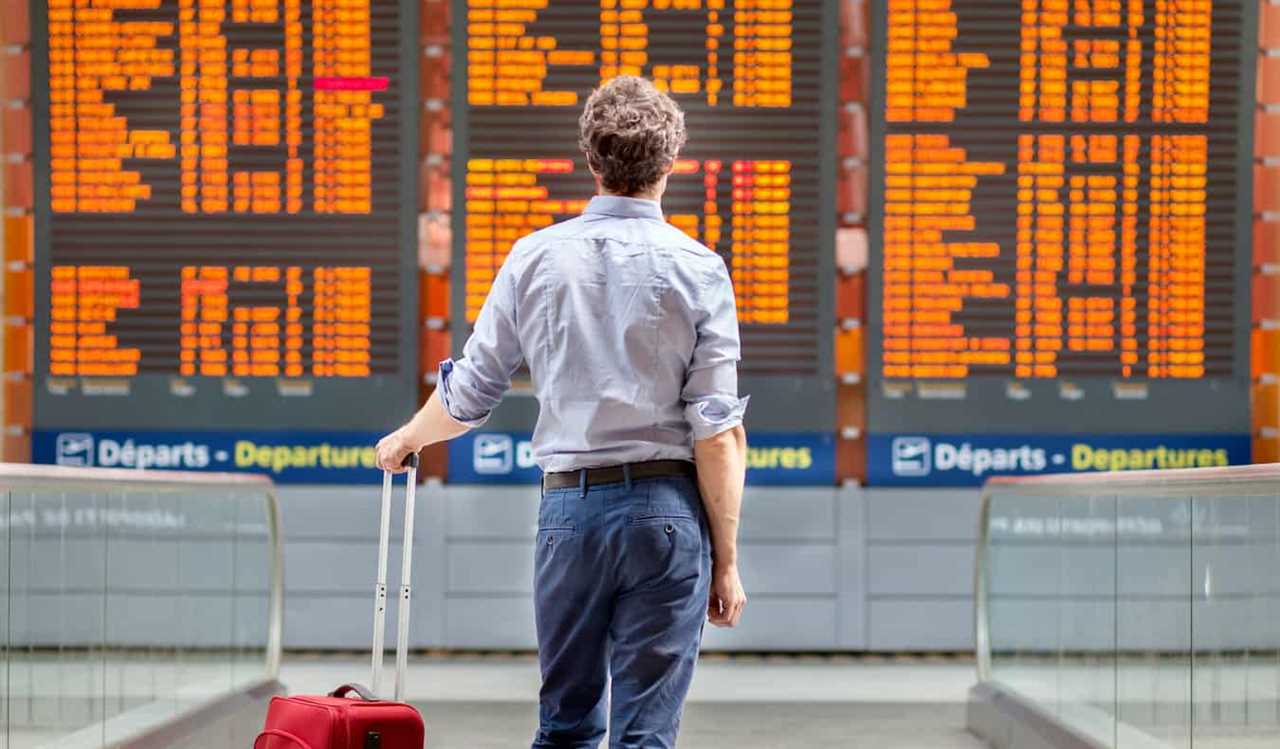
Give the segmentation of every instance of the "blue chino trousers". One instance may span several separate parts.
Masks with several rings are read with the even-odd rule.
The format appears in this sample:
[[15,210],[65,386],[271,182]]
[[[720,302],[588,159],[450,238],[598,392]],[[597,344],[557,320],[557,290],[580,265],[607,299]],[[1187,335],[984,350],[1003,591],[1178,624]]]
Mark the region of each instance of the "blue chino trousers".
[[609,728],[610,749],[674,748],[684,702],[693,675],[706,615],[711,576],[710,541],[697,483],[688,477],[664,477],[543,492],[535,557],[534,599],[541,671],[540,727],[531,747],[596,748]]

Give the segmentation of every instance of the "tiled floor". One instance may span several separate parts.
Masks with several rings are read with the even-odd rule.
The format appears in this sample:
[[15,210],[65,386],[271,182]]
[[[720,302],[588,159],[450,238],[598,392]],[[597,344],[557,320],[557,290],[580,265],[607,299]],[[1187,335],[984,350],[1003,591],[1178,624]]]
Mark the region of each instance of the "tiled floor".
[[[919,704],[804,702],[723,703],[697,701],[687,705],[679,742],[680,749],[809,749],[845,747],[853,749],[980,749],[984,745],[963,730],[963,706]],[[428,745],[431,749],[511,749],[528,745],[537,721],[533,703],[449,702],[418,703],[427,723]]]
[[[979,749],[983,745],[964,731],[964,701],[973,677],[972,663],[875,664],[853,659],[773,658],[769,659],[705,660],[699,666],[681,730],[680,749],[849,747],[855,749]],[[536,726],[537,665],[531,657],[419,659],[411,663],[407,694],[424,711],[431,749],[509,749],[527,745]],[[367,679],[369,665],[362,660],[295,657],[286,661],[282,679],[293,692],[318,692],[349,679]]]
[[[690,695],[689,702],[913,703],[964,704],[969,687],[975,682],[974,666],[969,660],[904,662],[861,658],[779,657],[726,659],[712,656],[699,663]],[[410,700],[426,702],[535,702],[539,683],[537,663],[533,656],[462,657],[412,659],[406,693]],[[368,681],[370,666],[366,659],[287,655],[280,678],[293,693],[321,692],[347,680]],[[384,683],[390,692],[395,659],[388,657],[385,662]]]
[[[973,663],[964,660],[851,657],[804,657],[726,658],[709,655],[699,665],[687,707],[679,745],[683,749],[849,747],[859,749],[980,749],[981,744],[963,730],[967,693],[975,678]],[[1203,663],[1194,682],[1185,682],[1175,664],[1126,662],[1117,674],[1084,667],[1047,671],[1034,661],[998,664],[1002,677],[1053,710],[1110,701],[1118,687],[1126,722],[1178,746],[1200,749],[1259,749],[1280,746],[1280,701],[1276,669],[1253,665]],[[77,654],[62,656],[11,657],[0,749],[62,746],[59,736],[124,712],[161,706],[179,714],[190,701],[225,692],[234,682],[261,676],[261,660],[241,660],[234,669],[216,657],[187,656],[174,662],[149,654],[112,656],[97,666],[82,665]],[[532,656],[488,656],[417,657],[411,660],[406,698],[422,707],[428,724],[431,749],[506,749],[527,746],[537,723],[538,664]],[[346,681],[369,682],[369,662],[361,657],[288,655],[280,678],[292,693],[323,693]],[[388,669],[383,691],[390,694],[392,674]],[[1186,696],[1195,693],[1195,709],[1187,709]]]

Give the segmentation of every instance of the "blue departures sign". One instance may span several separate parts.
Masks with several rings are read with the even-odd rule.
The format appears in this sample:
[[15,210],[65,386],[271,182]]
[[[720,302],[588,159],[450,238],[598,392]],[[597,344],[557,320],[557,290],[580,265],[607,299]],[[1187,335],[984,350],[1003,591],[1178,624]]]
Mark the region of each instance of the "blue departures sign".
[[[379,480],[381,474],[375,467],[374,446],[382,433],[364,432],[231,432],[105,431],[69,429],[36,431],[33,437],[33,458],[36,463],[94,467],[260,473],[281,484],[338,484],[365,483]],[[834,435],[817,433],[749,435],[748,482],[759,485],[832,485],[835,477]],[[477,431],[459,437],[449,444],[448,483],[535,484],[542,475],[533,460],[530,433]]]
[[366,483],[379,480],[381,475],[375,466],[374,446],[382,434],[357,432],[199,432],[59,430],[42,430],[33,434],[33,460],[37,463],[92,467],[260,473],[279,483]]
[[978,486],[991,476],[1226,466],[1250,462],[1251,442],[1249,434],[1167,435],[993,435],[924,433],[920,434],[875,434],[868,436],[868,484],[874,486]]

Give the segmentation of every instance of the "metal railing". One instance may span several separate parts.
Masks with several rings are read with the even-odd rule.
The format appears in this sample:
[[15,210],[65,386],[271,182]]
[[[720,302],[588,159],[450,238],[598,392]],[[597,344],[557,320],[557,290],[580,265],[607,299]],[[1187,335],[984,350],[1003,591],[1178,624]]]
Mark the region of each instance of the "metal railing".
[[[975,644],[979,682],[974,698],[988,707],[1017,701],[1022,707],[1007,713],[1033,717],[1071,740],[1046,746],[1177,746],[1248,747],[1280,744],[1280,465],[991,479],[983,489],[975,577]],[[971,726],[998,746],[990,710],[976,719],[971,707]]]
[[0,464],[0,585],[0,641],[4,645],[1,748],[126,746],[165,735],[165,745],[181,746],[181,736],[199,731],[206,747],[218,744],[209,738],[226,732],[226,746],[244,745],[244,720],[230,720],[228,711],[252,709],[277,690],[283,628],[283,566],[278,503],[270,480],[255,476]]

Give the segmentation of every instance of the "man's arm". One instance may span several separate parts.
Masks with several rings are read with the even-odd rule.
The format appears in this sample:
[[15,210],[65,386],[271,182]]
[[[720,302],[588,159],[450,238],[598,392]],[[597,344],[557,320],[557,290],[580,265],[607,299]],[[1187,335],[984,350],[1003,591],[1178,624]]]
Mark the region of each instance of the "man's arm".
[[696,324],[697,339],[682,391],[686,418],[692,433],[699,488],[709,521],[713,547],[713,571],[708,617],[712,624],[724,627],[736,627],[746,601],[737,566],[737,536],[745,476],[746,444],[743,417],[749,398],[739,398],[737,388],[737,364],[740,358],[740,339],[732,284],[725,265],[717,260],[700,289],[699,304],[702,314]]
[[516,283],[512,266],[521,243],[517,243],[496,276],[460,359],[440,362],[436,388],[426,404],[405,424],[379,441],[377,448],[377,465],[384,470],[399,471],[404,457],[430,444],[450,439],[484,423],[510,386],[511,378],[523,358],[516,318]]
[[695,441],[694,448],[699,488],[708,519],[712,543],[713,573],[710,599],[708,605],[708,617],[712,624],[723,627],[733,627],[738,624],[746,599],[737,568],[737,539],[745,477],[746,437],[744,428],[740,424],[708,438]]

